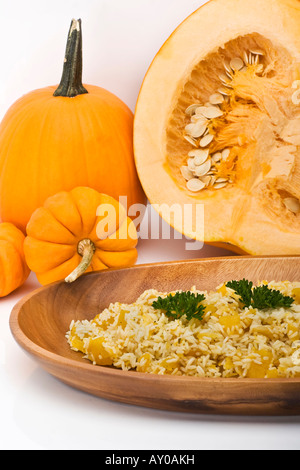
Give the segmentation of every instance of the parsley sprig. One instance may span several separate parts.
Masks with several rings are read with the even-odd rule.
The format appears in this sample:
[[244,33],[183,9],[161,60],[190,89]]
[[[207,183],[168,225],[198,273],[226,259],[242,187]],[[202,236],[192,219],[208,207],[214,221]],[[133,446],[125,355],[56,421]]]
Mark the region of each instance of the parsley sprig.
[[283,295],[280,291],[271,289],[266,285],[264,285],[253,288],[253,282],[243,279],[239,281],[230,281],[225,285],[237,293],[245,307],[252,307],[258,309],[264,309],[271,308],[275,309],[281,307],[290,308],[293,302],[294,302],[294,298],[287,296]]
[[234,280],[227,283],[226,286],[230,288],[236,292],[239,296],[241,300],[241,301],[245,306],[246,307],[250,307],[252,299],[252,290],[253,284],[252,282],[245,279],[243,279],[239,281]]
[[173,319],[179,319],[185,315],[188,321],[195,318],[201,321],[203,318],[205,310],[205,306],[201,303],[206,297],[202,294],[196,294],[189,292],[176,292],[174,295],[170,294],[164,298],[160,297],[151,304],[156,309],[162,310],[167,316]]

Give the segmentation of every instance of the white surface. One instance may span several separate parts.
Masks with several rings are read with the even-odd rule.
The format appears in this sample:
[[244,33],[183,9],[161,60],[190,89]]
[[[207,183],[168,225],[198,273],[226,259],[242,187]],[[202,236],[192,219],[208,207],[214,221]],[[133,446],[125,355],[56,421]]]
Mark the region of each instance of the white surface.
[[[300,417],[237,417],[194,415],[151,410],[107,401],[82,393],[63,384],[39,368],[32,359],[23,352],[15,342],[9,330],[9,316],[12,308],[21,297],[39,286],[33,273],[24,286],[0,302],[0,449],[10,450],[69,449],[154,449],[158,450],[195,449],[299,449]],[[72,18],[82,18],[83,26],[84,66],[84,82],[107,88],[118,95],[133,109],[145,73],[153,57],[167,37],[182,20],[204,2],[192,0],[46,0],[8,1],[0,0],[1,10],[0,41],[1,49],[0,100],[0,119],[13,101],[23,94],[33,89],[58,83],[60,78],[67,31]],[[199,251],[186,251],[186,239],[174,240],[141,240],[139,244],[139,263],[197,257],[218,256],[227,253],[207,246]]]

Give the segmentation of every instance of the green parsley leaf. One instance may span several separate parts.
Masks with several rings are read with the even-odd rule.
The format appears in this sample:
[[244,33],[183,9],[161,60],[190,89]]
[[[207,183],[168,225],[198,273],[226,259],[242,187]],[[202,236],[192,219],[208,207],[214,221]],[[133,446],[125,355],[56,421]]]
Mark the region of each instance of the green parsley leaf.
[[239,281],[231,281],[226,284],[226,286],[232,289],[240,296],[241,300],[245,307],[252,307],[260,310],[270,308],[276,309],[281,307],[290,308],[295,299],[291,297],[283,295],[280,291],[271,289],[266,285],[264,285],[253,288],[253,283],[244,279]]
[[226,286],[230,288],[236,292],[240,297],[242,302],[245,306],[246,307],[250,307],[251,303],[253,282],[249,281],[245,279],[243,279],[239,281],[231,281],[226,284]]
[[261,309],[270,308],[276,309],[282,307],[290,308],[294,300],[293,298],[288,296],[284,296],[281,292],[277,290],[269,289],[267,285],[263,285],[253,289],[252,297],[252,304],[253,308]]
[[203,294],[196,294],[189,292],[177,292],[173,295],[169,294],[166,298],[158,297],[158,299],[151,304],[156,309],[162,310],[167,316],[173,319],[178,319],[185,315],[188,321],[195,318],[201,321],[204,315],[205,307],[201,302],[206,299]]

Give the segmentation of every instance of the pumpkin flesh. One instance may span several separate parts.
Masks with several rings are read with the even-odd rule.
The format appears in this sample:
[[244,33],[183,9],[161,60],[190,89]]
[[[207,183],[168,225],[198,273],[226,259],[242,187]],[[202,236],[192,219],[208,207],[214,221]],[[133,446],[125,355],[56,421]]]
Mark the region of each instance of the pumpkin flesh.
[[[227,247],[235,246],[237,251],[255,254],[300,254],[299,236],[300,228],[300,213],[289,210],[283,202],[287,199],[300,200],[300,108],[291,100],[295,91],[293,87],[300,76],[299,61],[300,42],[298,36],[300,21],[299,2],[267,0],[251,2],[251,8],[247,8],[242,0],[235,1],[211,0],[187,19],[172,35],[155,58],[145,78],[137,105],[135,120],[135,156],[139,176],[150,202],[156,205],[162,217],[176,229],[188,236],[214,244],[227,243]],[[212,155],[226,148],[230,148],[230,159],[218,165],[218,177],[230,178],[230,184],[219,190],[209,187],[196,193],[189,192],[180,168],[187,164],[188,154],[195,147],[185,139],[187,126],[190,122],[190,117],[186,112],[187,108],[194,103],[205,104],[223,85],[219,78],[226,72],[225,65],[235,58],[241,58],[251,50],[264,51],[259,62],[232,74],[228,96],[221,117],[210,121],[210,132],[214,136],[209,148]],[[169,211],[164,211],[163,204],[170,206],[175,203],[179,204],[183,213],[187,205],[204,205],[204,223],[195,219],[188,229],[171,220]],[[200,224],[201,230],[195,231],[193,227]],[[154,85],[156,97],[154,101]]]

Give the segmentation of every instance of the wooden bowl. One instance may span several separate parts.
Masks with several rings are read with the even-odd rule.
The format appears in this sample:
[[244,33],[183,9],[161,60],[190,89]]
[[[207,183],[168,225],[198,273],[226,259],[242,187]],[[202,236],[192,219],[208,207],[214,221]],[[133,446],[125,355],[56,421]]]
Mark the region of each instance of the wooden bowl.
[[163,376],[121,370],[109,367],[96,366],[82,358],[82,353],[71,351],[65,337],[72,319],[79,320],[92,318],[112,302],[132,303],[145,289],[152,288],[165,291],[181,289],[190,289],[193,284],[200,289],[215,289],[218,284],[229,280],[246,278],[255,282],[265,279],[269,281],[299,281],[300,257],[230,257],[165,263],[150,265],[140,265],[127,269],[91,273],[83,276],[73,284],[58,282],[39,289],[24,298],[13,308],[10,319],[10,327],[15,340],[48,372],[70,386],[100,397],[120,402],[158,409],[198,413],[257,415],[300,415],[300,378],[286,379],[265,379],[207,378],[172,376]]

